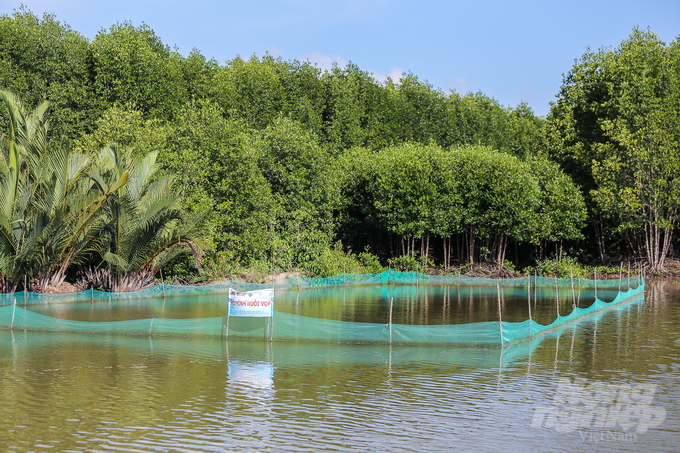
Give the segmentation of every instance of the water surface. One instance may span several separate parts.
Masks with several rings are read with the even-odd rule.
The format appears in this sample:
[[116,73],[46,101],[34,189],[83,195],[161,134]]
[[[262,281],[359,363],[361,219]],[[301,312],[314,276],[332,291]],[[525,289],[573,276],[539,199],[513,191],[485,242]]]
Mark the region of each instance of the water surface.
[[[649,283],[646,298],[617,307],[534,341],[500,349],[350,345],[246,341],[229,341],[11,331],[0,331],[0,450],[7,451],[397,451],[447,450],[502,451],[532,450],[541,451],[676,451],[680,422],[680,327],[680,285]],[[560,380],[600,384],[604,386],[654,384],[653,406],[666,410],[663,422],[641,434],[620,427],[581,429],[565,432],[549,427],[531,427],[538,408],[551,407]],[[473,291],[459,303],[456,288],[420,288],[417,300],[395,296],[395,322],[433,324],[464,322],[497,316],[497,289]],[[346,292],[342,295],[298,300],[295,291],[277,299],[277,310],[332,319],[384,319],[387,299],[381,294],[366,297]],[[156,300],[111,302],[108,315],[133,320],[164,310],[165,316],[222,316],[223,300],[200,303],[168,299],[164,302]],[[100,315],[87,304],[61,304],[57,307],[31,307],[70,319],[97,320]],[[528,311],[526,293],[504,292],[503,312],[509,319],[524,307]],[[554,317],[556,299],[546,293],[545,300],[536,301],[535,316]],[[568,311],[572,304],[570,289],[561,295],[560,309]]]

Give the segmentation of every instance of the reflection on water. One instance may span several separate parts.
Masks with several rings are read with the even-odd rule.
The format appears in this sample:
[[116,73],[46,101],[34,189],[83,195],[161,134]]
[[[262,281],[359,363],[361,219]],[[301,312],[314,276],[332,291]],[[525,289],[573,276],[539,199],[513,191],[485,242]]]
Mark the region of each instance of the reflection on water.
[[[155,451],[351,450],[355,451],[487,450],[590,451],[675,451],[680,422],[680,392],[676,384],[680,378],[679,285],[650,285],[644,302],[637,300],[589,318],[534,341],[502,349],[474,349],[443,347],[387,347],[383,346],[202,340],[29,332],[0,331],[0,451],[89,451],[98,450]],[[656,384],[654,403],[666,409],[665,422],[634,438],[615,437],[622,429],[562,432],[549,428],[531,428],[536,408],[550,405],[560,378],[608,384]]]
[[[389,323],[390,303],[393,299],[393,324],[425,325],[460,324],[498,320],[499,304],[504,322],[520,322],[529,319],[529,309],[534,320],[540,324],[547,325],[556,319],[558,307],[561,316],[570,314],[574,306],[589,307],[594,299],[594,291],[576,287],[572,294],[571,288],[561,287],[558,292],[552,287],[529,288],[520,286],[500,288],[492,287],[459,287],[455,285],[444,285],[396,286],[340,287],[275,291],[275,311],[316,318],[354,322],[367,322],[385,324]],[[173,318],[178,319],[218,317],[225,316],[227,309],[227,295],[204,294],[199,296],[140,299],[35,305],[28,305],[29,310],[59,318],[93,322],[156,318]],[[598,290],[598,299],[609,302],[616,296],[617,290]]]

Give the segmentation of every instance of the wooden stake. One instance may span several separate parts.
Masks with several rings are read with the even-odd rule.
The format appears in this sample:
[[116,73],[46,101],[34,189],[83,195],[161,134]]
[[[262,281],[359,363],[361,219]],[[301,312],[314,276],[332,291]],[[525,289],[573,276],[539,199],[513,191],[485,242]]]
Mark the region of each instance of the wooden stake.
[[26,306],[27,300],[27,286],[26,282],[27,278],[25,274],[24,276],[24,306]]
[[389,342],[391,346],[392,343],[392,324],[393,304],[393,297],[391,297],[390,302],[389,322],[389,333],[390,337]]
[[14,298],[13,309],[12,313],[12,317],[11,321],[10,330],[13,330],[13,325],[15,316],[16,304],[16,298]]
[[166,295],[165,289],[163,276],[162,272],[162,268],[160,271],[161,281],[162,281],[163,295],[165,299]]
[[[274,309],[274,299],[275,295],[274,280],[274,270],[275,252],[273,248],[273,235],[272,238],[272,264],[271,262],[272,270],[272,301],[270,321],[270,343],[272,343],[273,339],[274,315],[273,317]],[[273,224],[272,226],[272,233],[273,231]]]
[[227,320],[226,324],[225,341],[228,340],[229,324],[230,316],[231,300],[232,292],[232,288],[230,288],[228,302]]
[[572,268],[570,268],[571,286],[572,294],[572,298],[573,304],[572,308],[576,307],[576,299],[574,289],[573,276],[573,272]]
[[621,261],[620,265],[619,282],[619,292],[621,292],[621,286],[622,274],[623,264]]
[[557,277],[555,277],[556,298],[556,304],[557,318],[561,317],[560,316],[559,311],[559,297],[558,284]]
[[597,272],[595,268],[594,275],[595,279],[594,280],[594,286],[595,296],[595,300],[597,300]]
[[531,304],[531,275],[529,275],[528,278],[528,301],[529,317],[530,321],[532,319]]
[[503,327],[502,320],[501,303],[500,286],[498,281],[497,280],[497,284],[498,304],[499,320],[500,332],[501,344],[503,345],[504,340],[503,339]]

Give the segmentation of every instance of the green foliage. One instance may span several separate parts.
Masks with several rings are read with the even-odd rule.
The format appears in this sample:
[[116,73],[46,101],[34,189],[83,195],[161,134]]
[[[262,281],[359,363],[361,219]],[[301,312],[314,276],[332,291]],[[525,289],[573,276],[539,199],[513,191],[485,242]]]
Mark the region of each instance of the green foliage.
[[[194,256],[197,268],[203,253],[200,244],[201,214],[192,219],[183,217],[179,204],[179,198],[173,190],[173,177],[161,174],[161,167],[156,163],[157,153],[153,152],[141,157],[133,157],[131,152],[123,152],[114,144],[101,149],[96,166],[90,174],[96,188],[103,192],[114,191],[114,195],[107,200],[103,223],[100,253],[107,266],[106,275],[100,275],[105,290],[126,291],[140,289],[151,284],[156,272],[180,253],[189,250]],[[111,189],[114,182],[119,181],[124,174],[129,174],[126,185]]]
[[620,232],[634,230],[643,233],[627,237],[644,251],[654,270],[662,269],[670,244],[680,205],[680,162],[676,152],[680,137],[680,124],[677,120],[680,112],[679,91],[680,46],[675,42],[668,47],[653,34],[636,29],[618,48],[586,53],[565,78],[557,104],[553,108],[548,122],[549,140],[552,153],[575,176],[582,187],[592,198],[591,210],[606,214],[613,230]]
[[581,231],[585,224],[587,214],[585,201],[580,191],[571,178],[561,171],[557,164],[549,161],[541,156],[529,158],[528,160],[532,173],[537,179],[540,189],[537,211],[537,226],[530,234],[532,241],[536,242],[542,240],[553,241],[582,239],[583,235]]
[[523,274],[533,274],[535,271],[539,276],[565,278],[569,278],[573,274],[574,278],[579,277],[587,279],[594,279],[597,272],[598,278],[606,278],[613,275],[619,276],[620,267],[604,266],[587,266],[582,264],[575,258],[567,256],[563,256],[561,260],[554,258],[546,259],[538,262],[534,268],[528,267],[523,270]]
[[312,132],[318,134],[322,131],[325,89],[320,78],[321,71],[307,63],[301,63],[297,61],[288,62],[266,55],[260,59],[254,56],[247,61],[237,57],[215,71],[210,86],[206,87],[206,91],[219,105],[230,118],[241,121],[256,129],[263,129],[270,125],[277,117],[289,115],[296,119]]
[[144,155],[154,151],[158,151],[167,147],[167,142],[170,138],[170,127],[161,123],[158,119],[144,119],[141,111],[135,108],[131,103],[122,107],[117,105],[104,112],[95,124],[95,128],[92,133],[85,133],[74,142],[74,150],[82,152],[94,153],[112,143],[116,143],[118,147],[137,156]]
[[96,247],[100,230],[99,218],[103,204],[112,196],[113,192],[126,183],[128,174],[122,174],[105,189],[99,192],[91,190],[89,180],[84,177],[91,168],[88,156],[71,152],[63,147],[50,149],[47,138],[47,127],[42,117],[47,107],[46,101],[32,111],[26,111],[16,95],[6,91],[0,91],[0,96],[10,118],[8,131],[0,143],[0,283],[3,291],[14,291],[23,276],[31,275],[30,287],[35,291],[40,291],[49,286],[61,283],[70,264],[80,262],[82,256]]
[[423,257],[419,258],[413,255],[405,255],[393,258],[388,260],[389,267],[392,269],[403,272],[426,272],[430,268],[434,267],[434,263],[430,260]]
[[169,170],[178,176],[175,181],[175,188],[182,196],[184,210],[191,212],[201,212],[207,209],[211,211],[207,219],[210,235],[218,251],[236,251],[236,259],[267,259],[269,255],[270,241],[268,230],[269,213],[274,205],[268,184],[257,167],[258,150],[247,144],[252,139],[249,131],[241,123],[224,119],[217,104],[202,99],[186,104],[178,114],[178,119],[166,148],[161,151],[159,158]]
[[327,92],[326,109],[324,113],[324,141],[333,149],[345,149],[366,144],[367,124],[371,122],[370,110],[372,106],[370,100],[379,87],[369,73],[360,70],[357,66],[350,63],[344,69],[334,66],[332,70],[324,74],[324,80]]
[[[619,49],[587,53],[567,76],[548,121],[536,117],[526,103],[507,108],[483,93],[444,93],[410,73],[382,84],[354,64],[323,71],[309,63],[265,57],[236,58],[223,65],[205,58],[195,49],[186,57],[170,50],[148,26],[123,23],[101,30],[91,43],[50,14],[38,18],[25,9],[0,19],[0,87],[11,87],[31,105],[48,98],[53,108],[46,149],[63,149],[56,144],[72,142],[76,153],[54,154],[54,168],[18,182],[23,189],[42,177],[56,178],[57,159],[73,162],[89,159],[112,142],[132,160],[152,155],[175,176],[171,191],[180,198],[172,208],[184,218],[206,216],[205,246],[213,249],[201,274],[180,260],[171,261],[175,272],[194,278],[214,279],[245,269],[269,267],[273,258],[276,269],[303,268],[316,275],[329,274],[343,254],[334,244],[360,249],[367,244],[383,260],[402,254],[441,258],[442,244],[462,261],[483,258],[508,268],[505,252],[508,243],[521,246],[583,240],[583,227],[588,217],[606,237],[607,230],[624,232],[633,247],[658,243],[661,257],[669,245],[677,209],[676,144],[678,43],[666,46],[650,34],[636,31]],[[102,200],[105,190],[91,190],[93,179],[82,176],[66,184],[95,198],[65,197],[62,206],[65,220],[74,208],[89,214],[94,242],[80,244],[84,254],[111,236],[93,233],[104,217],[88,211],[87,202],[104,210],[118,199]],[[546,159],[545,146],[561,168]],[[416,266],[405,258],[404,268]],[[110,256],[109,266],[121,261]],[[377,269],[377,261],[363,266]],[[34,215],[27,207],[23,217]],[[87,168],[88,174],[104,170]]]
[[454,124],[457,129],[457,134],[452,136],[447,142],[441,142],[443,146],[482,145],[522,158],[534,155],[542,149],[543,127],[543,121],[535,116],[529,107],[524,103],[519,104],[516,108],[504,108],[496,100],[481,93],[470,93],[461,97],[455,92],[450,95],[447,117],[455,118]]
[[453,152],[452,156],[455,162],[456,173],[454,178],[459,184],[458,190],[462,197],[465,214],[462,218],[463,227],[482,235],[489,235],[494,232],[524,238],[526,232],[535,228],[537,203],[539,195],[539,187],[528,166],[513,156],[496,152],[488,148],[480,147],[467,147]]
[[388,231],[401,237],[418,236],[435,230],[435,206],[441,202],[440,183],[447,177],[436,169],[441,160],[441,149],[432,146],[426,147],[414,144],[400,146],[389,148],[379,153],[372,162],[372,168],[367,176],[371,196],[378,218]]
[[259,129],[263,129],[269,124],[281,113],[286,114],[290,110],[284,88],[274,67],[275,62],[269,57],[265,57],[261,62],[256,56],[247,61],[237,57],[216,73],[211,89],[214,93],[214,97],[219,103],[222,109],[233,119],[241,120],[250,126]]
[[234,251],[229,250],[225,251],[209,251],[202,262],[198,274],[194,266],[193,260],[189,261],[186,258],[176,264],[177,268],[172,270],[172,275],[177,275],[189,281],[204,281],[211,282],[232,279],[239,275],[244,273],[244,269],[237,260]]
[[172,53],[146,24],[135,27],[130,22],[112,25],[109,30],[101,30],[90,44],[91,68],[94,74],[94,88],[99,108],[103,111],[116,104],[124,105],[130,103],[137,105],[145,114],[162,119],[171,119],[188,97],[188,91],[183,76],[180,58]]
[[[23,7],[11,16],[0,15],[0,88],[14,92],[26,105],[36,105],[46,100],[50,102],[52,109],[50,116],[50,137],[65,141],[75,138],[92,127],[98,113],[93,109],[95,100],[90,88],[89,45],[88,40],[65,24],[59,22],[53,14],[44,14],[41,19]],[[3,115],[0,119],[4,125],[8,118]]]
[[[568,256],[563,256],[561,260],[555,259],[548,259],[538,262],[534,270],[540,276],[555,276],[559,278],[570,278],[573,272],[573,277],[589,278],[593,278],[593,269],[589,267],[581,265],[577,260]],[[526,274],[527,269],[525,269]]]
[[331,246],[334,227],[333,213],[338,204],[339,187],[328,164],[330,157],[327,150],[319,145],[316,137],[308,132],[298,123],[287,118],[281,118],[274,121],[251,145],[259,154],[258,167],[271,190],[276,211],[270,211],[270,221],[276,237],[274,251],[279,266],[286,268],[295,263],[302,265],[315,260],[320,253]]
[[309,276],[319,278],[328,277],[344,273],[367,274],[381,273],[384,269],[375,255],[373,255],[367,250],[356,255],[342,252],[340,244],[336,244],[335,248],[323,250],[316,258],[305,265],[304,270]]

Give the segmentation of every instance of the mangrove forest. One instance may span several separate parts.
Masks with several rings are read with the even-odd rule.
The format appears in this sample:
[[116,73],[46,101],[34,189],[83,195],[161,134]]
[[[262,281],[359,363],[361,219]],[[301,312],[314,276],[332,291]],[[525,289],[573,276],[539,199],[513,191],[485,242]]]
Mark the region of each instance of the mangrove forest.
[[576,273],[582,265],[617,265],[625,259],[642,263],[648,272],[664,273],[675,252],[680,193],[680,40],[665,44],[650,30],[635,29],[615,48],[588,50],[566,72],[548,117],[537,117],[528,105],[504,106],[484,93],[443,92],[410,72],[382,83],[352,63],[325,71],[310,63],[263,55],[218,62],[194,50],[185,56],[167,45],[147,26],[119,22],[89,40],[49,13],[39,17],[23,8],[0,21],[0,292],[27,289],[39,293],[69,282],[80,288],[126,291],[147,287],[159,279],[196,283],[238,277],[257,279],[273,272],[298,272],[319,278],[344,272],[373,273],[387,268],[440,273],[470,271],[481,266],[500,275],[543,271],[564,262]]

